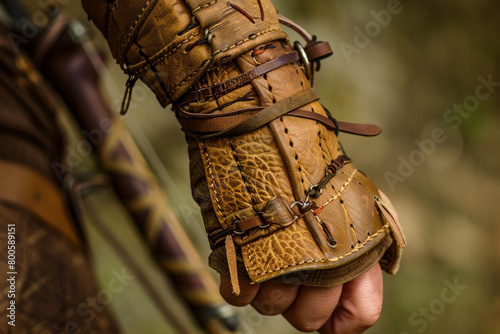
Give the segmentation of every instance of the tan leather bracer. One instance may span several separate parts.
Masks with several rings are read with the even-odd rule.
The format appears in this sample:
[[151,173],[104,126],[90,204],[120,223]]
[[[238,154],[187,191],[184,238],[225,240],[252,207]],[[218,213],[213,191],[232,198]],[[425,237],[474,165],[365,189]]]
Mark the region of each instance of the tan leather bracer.
[[[405,240],[392,205],[367,176],[358,170],[343,150],[337,139],[339,131],[370,136],[380,132],[377,126],[337,122],[321,104],[311,84],[320,60],[331,54],[328,44],[320,42],[284,18],[280,18],[269,0],[245,1],[241,0],[131,1],[116,0],[111,2],[83,0],[84,7],[108,40],[114,56],[126,72],[143,80],[154,92],[163,106],[173,102],[173,109],[188,138],[192,187],[193,196],[200,206],[211,246],[210,265],[222,274],[231,277],[235,293],[239,292],[238,279],[244,279],[256,283],[271,280],[317,286],[330,286],[346,282],[362,274],[378,262],[388,273],[396,273]],[[297,29],[307,42],[303,47],[299,42],[292,45],[280,27],[280,21]]]

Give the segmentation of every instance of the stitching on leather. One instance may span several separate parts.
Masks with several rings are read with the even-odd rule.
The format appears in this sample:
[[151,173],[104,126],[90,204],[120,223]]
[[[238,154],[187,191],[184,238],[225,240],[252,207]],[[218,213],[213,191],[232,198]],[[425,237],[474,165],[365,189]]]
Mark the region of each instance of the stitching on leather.
[[[369,242],[375,238],[387,229],[389,228],[389,224],[387,223],[379,230],[374,234],[370,236],[361,244],[357,244],[352,250],[345,254],[341,256],[331,259],[332,260],[326,259],[322,259],[306,261],[303,261],[281,267],[276,269],[272,269],[267,271],[263,273],[258,273],[252,260],[250,253],[248,256],[253,270],[257,275],[262,276],[271,273],[275,272],[280,271],[287,268],[296,266],[304,264],[315,263],[319,263],[319,262],[323,263],[334,262],[341,260],[346,257],[361,250]],[[247,245],[247,249],[249,250],[249,245]]]
[[233,143],[232,143],[230,138],[228,138],[228,142],[229,142],[232,153],[237,166],[241,176],[241,178],[246,189],[250,197],[251,203],[252,201],[252,206],[255,207],[255,202],[251,192],[250,193],[249,188],[246,181],[246,177],[245,177],[239,161],[236,154]]
[[[223,49],[216,50],[212,55],[212,56],[202,63],[198,69],[193,72],[180,83],[169,92],[170,95],[174,94],[183,85],[200,71],[206,64],[210,62],[220,53],[227,51],[236,47],[252,39],[248,37],[230,46]],[[259,36],[266,33],[273,31],[277,31],[281,29],[278,27],[276,28],[271,28],[252,35],[254,39]]]
[[212,2],[199,6],[194,9],[193,9],[191,13],[193,14],[198,11],[202,9],[204,9],[216,3],[219,0],[213,0]]
[[215,187],[216,180],[211,168],[212,164],[211,160],[208,154],[208,151],[206,147],[203,142],[200,142],[202,149],[203,154],[206,156],[207,160],[207,165],[208,171],[212,180],[212,184],[208,187],[212,189],[214,196],[218,209],[219,214],[222,219],[224,216],[222,212],[222,208],[219,200],[217,191]]
[[288,129],[284,123],[283,118],[284,117],[280,117],[280,121],[283,123],[284,129],[284,133],[286,134],[289,141],[289,144],[293,152],[295,161],[297,162],[298,168],[298,172],[301,177],[302,188],[305,192],[304,177],[302,173],[302,167],[299,162],[298,159],[298,154],[294,148],[293,145],[293,143],[289,135],[288,134]]
[[112,21],[116,22],[114,18],[114,11],[115,13],[117,6],[118,8],[118,1],[114,1],[116,2],[114,4],[110,4],[111,8],[110,9],[110,13],[108,18],[108,22],[106,30],[106,36],[109,36],[109,32],[111,27],[111,23]]
[[[195,37],[200,34],[201,30],[198,30],[197,32],[190,36],[186,38],[182,41],[175,45],[173,49],[169,51],[168,50],[169,48],[167,47],[160,51],[160,53],[155,57],[151,57],[153,58],[157,58],[151,63],[154,65],[164,60],[173,54],[180,50],[181,50],[180,47],[185,44],[192,40]],[[137,69],[133,69],[135,70],[137,74],[141,74],[147,70],[148,70],[147,62],[146,64],[142,65],[143,66],[135,65]],[[130,67],[133,68],[135,67]]]
[[149,58],[146,53],[142,50],[142,46],[136,40],[134,41],[138,49],[138,51],[139,55],[143,57],[151,70],[153,71],[155,79],[158,81],[162,89],[165,93],[170,100],[170,97],[167,91],[167,89],[155,66],[151,63]]
[[141,18],[144,14],[144,13],[151,2],[151,0],[148,0],[143,7],[140,12],[133,24],[130,26],[129,31],[126,38],[122,43],[119,50],[120,53],[124,52],[126,46],[130,41],[130,39],[138,24]]
[[356,168],[342,187],[339,192],[322,205],[320,206],[323,207],[323,208],[330,204],[341,195],[341,193],[345,190],[352,180],[354,176],[358,171]]
[[[352,220],[351,219],[348,211],[344,204],[344,203],[340,202],[341,206],[347,219],[350,227],[350,229],[352,232],[357,241],[359,241],[359,239],[354,229]],[[340,195],[339,196],[340,198]]]
[[[318,123],[316,120],[316,126],[317,124],[319,129],[318,132],[318,136],[319,142],[318,144],[322,152],[323,159],[326,163],[326,152],[323,147],[323,140],[321,134],[321,128],[320,128]],[[314,108],[310,108],[312,109],[312,112],[314,112]]]
[[[328,164],[333,162],[333,159],[331,159],[332,155],[330,151],[328,150],[329,146],[326,140],[322,135],[322,129],[324,129],[328,132],[325,127],[317,122],[316,122],[318,126],[319,130],[318,133],[319,141],[319,145],[321,148],[323,154],[323,158],[324,162],[328,165]],[[314,111],[314,108],[312,108],[312,111]]]

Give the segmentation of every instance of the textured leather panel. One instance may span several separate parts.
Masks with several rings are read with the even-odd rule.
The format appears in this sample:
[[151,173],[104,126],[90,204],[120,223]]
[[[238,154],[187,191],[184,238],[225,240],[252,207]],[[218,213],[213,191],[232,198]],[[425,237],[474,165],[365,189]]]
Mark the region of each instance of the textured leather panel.
[[301,218],[296,223],[285,229],[277,231],[268,237],[259,240],[251,244],[242,247],[242,253],[250,278],[254,281],[272,276],[283,271],[283,270],[298,264],[311,263],[324,259],[324,256],[312,239],[309,230],[304,224]]

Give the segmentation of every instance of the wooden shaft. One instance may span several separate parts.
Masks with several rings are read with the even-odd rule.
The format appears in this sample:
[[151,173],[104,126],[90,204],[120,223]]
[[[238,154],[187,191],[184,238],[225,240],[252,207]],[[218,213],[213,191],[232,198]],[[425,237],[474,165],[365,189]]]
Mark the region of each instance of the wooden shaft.
[[[223,303],[216,284],[208,272],[195,248],[175,215],[167,200],[165,193],[129,134],[119,119],[115,118],[98,88],[99,75],[94,65],[81,45],[74,42],[66,31],[62,32],[43,56],[38,57],[39,67],[57,90],[82,129],[90,135],[95,134],[97,129],[103,138],[94,137],[90,142],[97,151],[100,160],[114,187],[118,196],[147,242],[155,258],[175,285],[178,292],[199,322],[203,324],[214,319],[206,319],[206,314],[218,314],[213,311]],[[103,127],[111,130],[104,134]],[[207,331],[213,333],[211,329],[207,326]]]

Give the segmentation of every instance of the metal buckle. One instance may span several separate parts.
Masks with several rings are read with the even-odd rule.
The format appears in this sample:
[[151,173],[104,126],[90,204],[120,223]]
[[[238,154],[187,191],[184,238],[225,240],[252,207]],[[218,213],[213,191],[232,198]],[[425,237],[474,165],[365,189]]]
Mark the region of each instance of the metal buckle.
[[201,88],[197,90],[196,101],[197,103],[201,103],[200,100],[200,98],[201,94],[200,94],[204,88]]
[[291,211],[296,206],[298,207],[300,212],[308,210],[310,207],[316,205],[310,199],[312,198],[317,199],[322,193],[323,189],[327,184],[334,176],[334,175],[329,172],[328,166],[325,170],[325,175],[323,179],[318,183],[310,186],[306,195],[304,202],[297,201],[293,203],[290,207]]
[[312,77],[312,68],[306,53],[305,50],[302,45],[299,41],[295,41],[294,44],[294,48],[298,53],[301,61],[304,68],[304,71],[307,78],[309,81]]
[[254,54],[254,50],[251,50],[251,56],[254,61],[258,67],[259,66],[262,64],[257,60],[256,59]]

